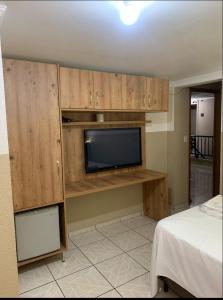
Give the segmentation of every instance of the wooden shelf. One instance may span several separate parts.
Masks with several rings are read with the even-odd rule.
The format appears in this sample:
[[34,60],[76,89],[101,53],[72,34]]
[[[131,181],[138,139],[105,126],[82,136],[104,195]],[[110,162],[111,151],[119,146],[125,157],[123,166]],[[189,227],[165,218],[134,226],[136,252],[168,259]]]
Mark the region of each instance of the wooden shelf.
[[56,205],[64,204],[64,201],[62,200],[60,201],[58,201],[45,204],[41,205],[37,205],[21,209],[14,209],[14,214],[20,213],[23,212],[30,211],[32,210],[46,207]]
[[163,179],[167,177],[167,175],[163,173],[160,173],[148,170],[143,169],[141,170],[133,171],[129,172],[103,176],[87,180],[77,182],[73,182],[66,184],[65,191],[65,198],[67,199],[81,196],[98,192],[103,191],[110,190],[135,184]]
[[151,121],[149,120],[147,121],[112,121],[96,122],[97,121],[91,122],[71,122],[63,123],[64,128],[65,127],[72,126],[89,126],[106,125],[130,125],[128,124],[145,125],[147,123],[151,123]]
[[100,109],[86,108],[80,109],[82,108],[65,108],[61,107],[61,111],[64,112],[101,112],[99,113],[108,112],[119,112],[124,113],[122,112],[135,113],[148,113],[155,112],[153,113],[160,112],[168,112],[168,109],[161,109],[163,110],[157,109],[122,109]]
[[61,244],[61,248],[55,251],[39,256],[29,259],[23,261],[17,262],[18,268],[19,268],[28,264],[36,262],[40,260],[45,259],[49,257],[55,256],[61,254],[65,251],[65,247],[62,245]]

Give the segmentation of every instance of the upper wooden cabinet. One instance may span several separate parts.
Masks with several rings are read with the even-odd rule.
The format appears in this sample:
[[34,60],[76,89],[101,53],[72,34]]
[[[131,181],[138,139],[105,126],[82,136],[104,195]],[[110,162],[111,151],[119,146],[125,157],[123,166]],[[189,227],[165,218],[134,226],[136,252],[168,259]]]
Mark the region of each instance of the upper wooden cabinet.
[[145,97],[146,87],[145,77],[142,76],[126,75],[126,96],[123,102],[123,106],[122,107],[123,109],[142,110],[146,109]]
[[145,111],[166,111],[168,108],[168,81],[157,78],[151,78],[140,76],[91,71],[90,71],[60,67],[60,105],[62,109],[78,109],[111,110],[122,110]]
[[93,96],[94,108],[97,109],[107,110],[114,109],[122,109],[122,101],[124,94],[123,95],[124,92],[122,88],[123,86],[123,75],[116,74],[112,73],[102,72],[98,72],[94,71],[93,74]]
[[93,76],[92,71],[76,69],[69,68],[65,68],[61,67],[60,70],[60,77],[59,75],[60,81],[60,106],[63,108],[73,108],[86,109],[94,107],[93,102]]
[[167,111],[168,109],[169,88],[169,84],[168,80],[164,80],[157,78],[153,78],[145,77],[146,85],[146,89],[145,104],[146,110],[153,111]]
[[60,121],[58,100],[57,67],[56,65],[38,63],[16,60],[4,59],[4,73],[7,115],[11,169],[12,187],[14,206],[15,211],[27,209],[46,205],[63,201],[62,178],[61,143],[60,130]]

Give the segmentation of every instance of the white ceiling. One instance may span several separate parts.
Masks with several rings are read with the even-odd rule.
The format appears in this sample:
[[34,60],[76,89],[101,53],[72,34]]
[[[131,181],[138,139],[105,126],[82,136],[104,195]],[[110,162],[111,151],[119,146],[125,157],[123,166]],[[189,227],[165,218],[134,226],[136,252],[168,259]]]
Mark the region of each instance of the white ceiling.
[[156,1],[144,11],[136,24],[128,27],[121,23],[117,11],[106,1],[0,1],[8,6],[2,27],[2,48],[4,56],[56,62],[66,66],[89,68],[101,70],[158,76],[175,80],[221,70],[222,63],[221,59],[222,53],[222,1],[181,1]]
[[213,93],[201,92],[193,92],[191,96],[191,100],[192,102],[197,101],[208,100],[206,99],[211,100],[209,99],[214,100],[214,95]]

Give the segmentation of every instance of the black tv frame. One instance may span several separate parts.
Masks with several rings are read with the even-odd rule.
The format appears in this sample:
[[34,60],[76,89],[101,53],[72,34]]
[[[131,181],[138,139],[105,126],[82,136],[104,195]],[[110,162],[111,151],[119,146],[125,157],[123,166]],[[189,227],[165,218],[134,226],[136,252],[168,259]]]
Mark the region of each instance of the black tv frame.
[[[141,133],[141,127],[133,127],[123,128],[119,127],[121,128],[106,128],[88,129],[84,129],[84,142],[85,160],[85,171],[87,174],[92,173],[96,173],[109,170],[114,170],[126,168],[131,167],[141,166],[142,164],[142,152]],[[125,130],[127,131],[131,129],[138,129],[139,131],[139,136],[140,154],[140,162],[138,163],[129,164],[125,164],[117,166],[108,167],[102,168],[95,170],[88,170],[87,165],[88,149],[86,141],[86,137],[87,137],[86,133],[90,131],[102,131],[106,130],[106,131]]]

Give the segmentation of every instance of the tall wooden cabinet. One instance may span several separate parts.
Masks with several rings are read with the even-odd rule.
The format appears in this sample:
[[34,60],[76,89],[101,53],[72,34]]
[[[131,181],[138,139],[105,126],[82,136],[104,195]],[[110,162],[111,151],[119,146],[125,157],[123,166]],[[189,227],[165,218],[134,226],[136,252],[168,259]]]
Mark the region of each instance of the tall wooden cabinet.
[[4,59],[4,71],[6,102],[11,168],[12,187],[14,206],[14,211],[19,211],[34,208],[59,202],[63,202],[62,175],[61,141],[60,128],[60,120],[58,98],[57,69],[57,65],[39,63],[8,59]]

